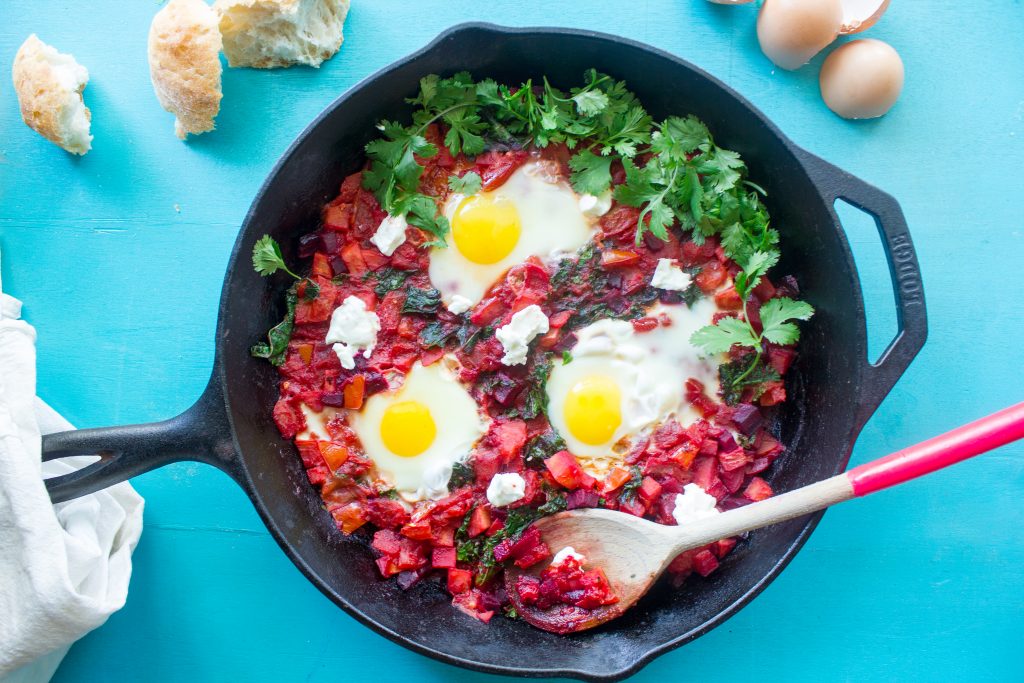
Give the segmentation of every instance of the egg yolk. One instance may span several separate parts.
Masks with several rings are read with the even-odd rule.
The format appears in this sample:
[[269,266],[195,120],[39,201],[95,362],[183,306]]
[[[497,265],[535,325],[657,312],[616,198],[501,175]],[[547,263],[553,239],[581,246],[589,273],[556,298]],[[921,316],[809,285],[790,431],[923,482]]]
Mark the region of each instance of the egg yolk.
[[565,399],[563,414],[568,430],[580,441],[588,445],[599,445],[609,442],[621,423],[621,393],[619,387],[612,379],[602,376],[591,376],[578,381],[568,392]]
[[505,198],[485,193],[467,197],[461,201],[452,218],[452,236],[458,250],[465,258],[474,263],[485,265],[497,263],[509,255],[515,247],[520,237],[521,227],[519,214],[513,202]]
[[429,409],[424,405],[416,401],[404,401],[392,404],[385,411],[381,420],[380,433],[385,446],[394,454],[403,457],[415,457],[424,452],[432,443],[436,435],[436,426]]

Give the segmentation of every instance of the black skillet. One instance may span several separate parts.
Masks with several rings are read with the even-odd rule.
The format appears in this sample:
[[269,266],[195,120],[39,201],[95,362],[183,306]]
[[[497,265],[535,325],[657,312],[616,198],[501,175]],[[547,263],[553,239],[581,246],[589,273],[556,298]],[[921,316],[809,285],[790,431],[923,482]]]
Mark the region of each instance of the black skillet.
[[[597,630],[565,637],[535,630],[522,622],[496,618],[487,626],[455,610],[441,588],[426,582],[404,593],[394,582],[379,580],[366,542],[343,537],[309,485],[292,444],[279,436],[270,415],[277,393],[277,372],[266,362],[250,358],[249,347],[282,317],[285,277],[258,277],[249,260],[254,241],[267,232],[281,242],[287,262],[296,263],[295,238],[317,226],[322,205],[336,194],[341,179],[363,164],[362,150],[379,119],[408,117],[403,99],[416,93],[419,78],[432,73],[447,75],[462,70],[512,83],[545,75],[557,86],[577,83],[586,68],[593,67],[626,81],[655,118],[691,112],[706,121],[719,143],[744,155],[752,179],[766,188],[773,221],[782,231],[784,259],[777,272],[794,274],[817,313],[805,327],[800,356],[788,380],[790,398],[775,418],[788,452],[769,476],[772,487],[783,492],[842,472],[859,431],[926,341],[926,314],[918,263],[902,212],[891,196],[797,147],[740,95],[698,68],[667,53],[618,37],[584,31],[548,28],[511,29],[484,24],[464,24],[446,31],[427,47],[364,80],[335,101],[302,134],[278,162],[252,204],[231,255],[220,304],[213,377],[200,400],[182,415],[161,423],[70,432],[44,437],[44,460],[79,454],[101,454],[102,460],[81,471],[46,481],[53,501],[66,501],[175,461],[194,460],[218,466],[242,486],[280,547],[313,584],[355,618],[396,642],[446,662],[488,672],[526,676],[566,676],[597,681],[617,680],[633,673],[655,657],[711,630],[751,600],[785,567],[818,523],[821,513],[753,532],[710,578],[688,581],[680,591],[656,590],[624,617]],[[899,333],[876,364],[867,362],[865,314],[857,270],[833,205],[839,197],[874,215],[887,253],[898,306]]]

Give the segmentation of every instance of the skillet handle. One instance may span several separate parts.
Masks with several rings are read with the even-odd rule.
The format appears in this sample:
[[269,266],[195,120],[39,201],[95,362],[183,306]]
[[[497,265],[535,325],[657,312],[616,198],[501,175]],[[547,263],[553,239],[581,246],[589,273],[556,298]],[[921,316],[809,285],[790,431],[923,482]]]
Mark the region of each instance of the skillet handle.
[[48,461],[70,456],[98,455],[101,459],[71,473],[46,479],[45,483],[53,503],[59,503],[92,493],[164,465],[183,460],[193,460],[217,466],[240,482],[242,473],[232,440],[219,381],[214,377],[196,403],[182,414],[166,421],[148,424],[66,431],[42,436],[42,460]]
[[859,429],[865,424],[921,349],[927,338],[927,316],[920,267],[902,210],[897,202],[892,196],[820,158],[802,151],[802,161],[814,183],[827,202],[834,221],[840,223],[834,204],[836,199],[842,199],[872,216],[875,220],[887,258],[897,306],[898,333],[875,363],[864,360],[864,390],[857,403],[855,418]]

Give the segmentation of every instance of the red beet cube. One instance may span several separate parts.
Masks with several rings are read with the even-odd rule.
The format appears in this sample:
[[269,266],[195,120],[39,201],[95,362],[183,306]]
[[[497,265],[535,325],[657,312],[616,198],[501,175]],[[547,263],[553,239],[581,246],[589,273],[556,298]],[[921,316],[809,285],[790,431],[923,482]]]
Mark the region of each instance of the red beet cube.
[[447,587],[449,592],[454,595],[470,591],[473,576],[471,571],[459,569],[451,568],[448,570],[447,583]]
[[641,485],[638,492],[640,497],[648,507],[661,494],[662,486],[655,480],[649,476],[643,478]]
[[457,555],[456,548],[452,547],[435,547],[432,551],[432,556],[431,563],[434,568],[456,568]]
[[382,529],[375,532],[372,543],[372,547],[385,555],[398,555],[401,545],[401,537],[393,531],[386,529]]
[[706,549],[702,549],[695,554],[693,558],[693,569],[702,576],[707,576],[719,566],[718,560],[712,552]]
[[759,477],[754,476],[751,480],[743,494],[747,498],[755,502],[763,500],[772,496],[773,492],[769,484]]
[[712,550],[716,556],[720,559],[724,557],[733,549],[736,544],[736,539],[732,538],[722,539],[712,544]]

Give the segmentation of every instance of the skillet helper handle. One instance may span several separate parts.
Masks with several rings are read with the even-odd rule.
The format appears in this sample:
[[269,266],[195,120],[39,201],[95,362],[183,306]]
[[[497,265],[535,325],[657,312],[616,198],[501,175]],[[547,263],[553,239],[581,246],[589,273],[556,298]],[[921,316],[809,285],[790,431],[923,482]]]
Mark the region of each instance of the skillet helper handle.
[[887,259],[897,307],[897,334],[875,363],[864,360],[864,392],[856,408],[857,423],[863,426],[921,349],[927,338],[927,317],[920,266],[903,213],[897,201],[890,195],[826,161],[807,152],[802,152],[803,164],[821,193],[827,200],[833,219],[840,223],[834,207],[835,199],[842,199],[874,217]]
[[45,483],[53,503],[63,502],[95,492],[167,464],[183,460],[194,460],[218,466],[236,479],[240,476],[237,459],[229,437],[223,436],[230,434],[218,386],[213,380],[197,403],[177,417],[158,423],[67,431],[44,435],[42,441],[42,460],[48,461],[71,456],[98,455],[101,459],[74,472],[46,479]]
[[861,496],[908,481],[1015,441],[1024,438],[1024,402],[1016,405],[884,457],[849,470],[846,474],[852,486],[854,495]]

